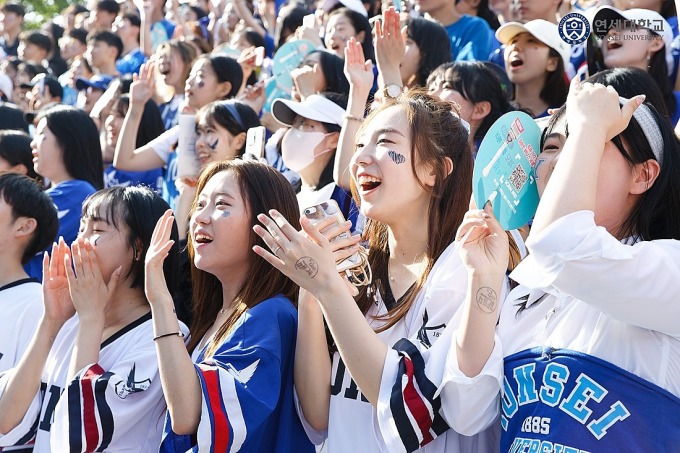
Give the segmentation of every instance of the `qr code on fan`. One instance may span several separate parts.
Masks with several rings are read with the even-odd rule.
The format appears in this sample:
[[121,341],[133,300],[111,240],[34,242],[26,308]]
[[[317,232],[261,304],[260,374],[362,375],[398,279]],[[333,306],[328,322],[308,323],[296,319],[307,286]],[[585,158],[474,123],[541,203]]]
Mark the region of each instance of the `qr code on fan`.
[[510,175],[510,182],[516,191],[519,192],[527,181],[528,177],[521,165],[517,165]]

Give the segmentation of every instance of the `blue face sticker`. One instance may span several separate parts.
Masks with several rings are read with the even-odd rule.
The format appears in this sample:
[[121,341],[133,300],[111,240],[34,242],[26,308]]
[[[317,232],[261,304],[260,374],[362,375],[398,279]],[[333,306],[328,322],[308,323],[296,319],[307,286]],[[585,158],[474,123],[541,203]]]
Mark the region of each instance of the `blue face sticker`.
[[536,180],[538,180],[540,179],[540,175],[538,171],[540,167],[544,162],[545,164],[546,159],[541,159],[539,158],[536,163],[536,164],[534,168],[534,175]]
[[205,141],[207,142],[207,146],[211,149],[210,150],[214,152],[219,143],[219,139],[216,138],[214,142],[212,143],[210,143],[209,141]]
[[230,211],[222,211],[221,217],[225,218],[229,216],[230,216]]
[[395,151],[389,149],[388,154],[388,155],[393,162],[398,165],[404,163],[406,159],[405,160],[405,156]]
[[100,239],[100,235],[97,234],[92,237],[91,243],[95,246],[97,246],[98,240]]

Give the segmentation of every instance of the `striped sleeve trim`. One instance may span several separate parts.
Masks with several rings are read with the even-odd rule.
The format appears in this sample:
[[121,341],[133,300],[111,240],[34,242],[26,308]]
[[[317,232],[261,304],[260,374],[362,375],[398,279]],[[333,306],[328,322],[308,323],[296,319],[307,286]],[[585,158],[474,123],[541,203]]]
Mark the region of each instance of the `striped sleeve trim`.
[[246,437],[247,431],[236,389],[233,376],[224,370],[216,366],[201,363],[196,365],[203,393],[202,415],[197,434],[199,451],[220,453],[240,450]]
[[105,395],[112,373],[106,372],[98,364],[94,364],[75,377],[68,388],[68,404],[69,438],[70,452],[102,452],[108,447],[113,436],[114,425],[113,416]]
[[440,413],[441,403],[439,396],[435,397],[436,387],[427,377],[425,373],[425,363],[418,349],[409,340],[403,339],[393,346],[400,356],[397,378],[392,388],[390,399],[390,407],[401,441],[408,452],[414,451],[424,446],[449,429]]

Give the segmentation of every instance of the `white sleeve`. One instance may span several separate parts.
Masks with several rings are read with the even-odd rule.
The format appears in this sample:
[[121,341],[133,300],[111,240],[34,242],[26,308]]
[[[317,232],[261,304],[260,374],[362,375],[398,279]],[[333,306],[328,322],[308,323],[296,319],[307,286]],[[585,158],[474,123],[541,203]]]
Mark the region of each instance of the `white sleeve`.
[[[5,447],[17,445],[23,445],[34,439],[37,431],[42,400],[40,391],[38,391],[34,397],[26,413],[20,423],[13,429],[4,435],[0,434],[0,447]],[[10,377],[10,371],[0,374],[0,397],[4,392]]]
[[680,336],[680,304],[676,301],[680,290],[680,241],[670,240],[641,241],[631,246],[620,242],[603,228],[596,225],[592,211],[579,211],[560,218],[538,234],[532,235],[527,242],[530,253],[525,263],[521,263],[511,276],[519,282],[531,288],[553,288],[593,306],[622,322],[674,336]]
[[[150,342],[126,352],[123,360],[106,370],[97,363],[85,367],[68,384],[55,409],[54,420],[51,430],[51,448],[55,451],[87,452],[94,451],[105,451],[121,439],[139,437],[138,432],[141,426],[147,427],[156,426],[155,420],[160,420],[162,415],[159,405],[163,400],[155,346]],[[160,431],[158,441],[160,445]]]
[[326,440],[328,436],[328,430],[320,431],[316,430],[309,424],[304,415],[299,399],[299,398],[296,390],[294,386],[294,401],[297,413],[299,417],[302,424],[303,428],[309,439],[314,445],[321,445]]
[[167,163],[170,155],[173,151],[173,146],[178,143],[179,137],[179,126],[174,126],[174,127],[166,131],[150,142],[148,144],[163,161]]

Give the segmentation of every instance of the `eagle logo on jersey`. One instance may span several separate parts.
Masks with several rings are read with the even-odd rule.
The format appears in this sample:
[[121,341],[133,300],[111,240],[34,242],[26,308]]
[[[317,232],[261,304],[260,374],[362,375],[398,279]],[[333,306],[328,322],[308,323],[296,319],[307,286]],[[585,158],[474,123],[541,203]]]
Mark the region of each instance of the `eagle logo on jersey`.
[[255,362],[239,371],[230,363],[226,364],[225,368],[234,378],[236,380],[245,386],[249,382],[256,370],[260,360],[258,358]]
[[[429,322],[429,317],[426,309],[423,315],[423,323],[418,333],[417,338],[422,344],[428,348],[432,346],[432,342],[441,335],[441,333],[447,325],[443,323],[436,326],[427,327],[428,320]],[[432,338],[432,341],[429,339]]]
[[142,381],[135,381],[136,364],[134,364],[128,376],[127,381],[122,381],[122,380],[115,385],[115,389],[116,393],[121,399],[125,399],[129,394],[134,393],[145,391],[149,388],[151,382],[148,378]]

